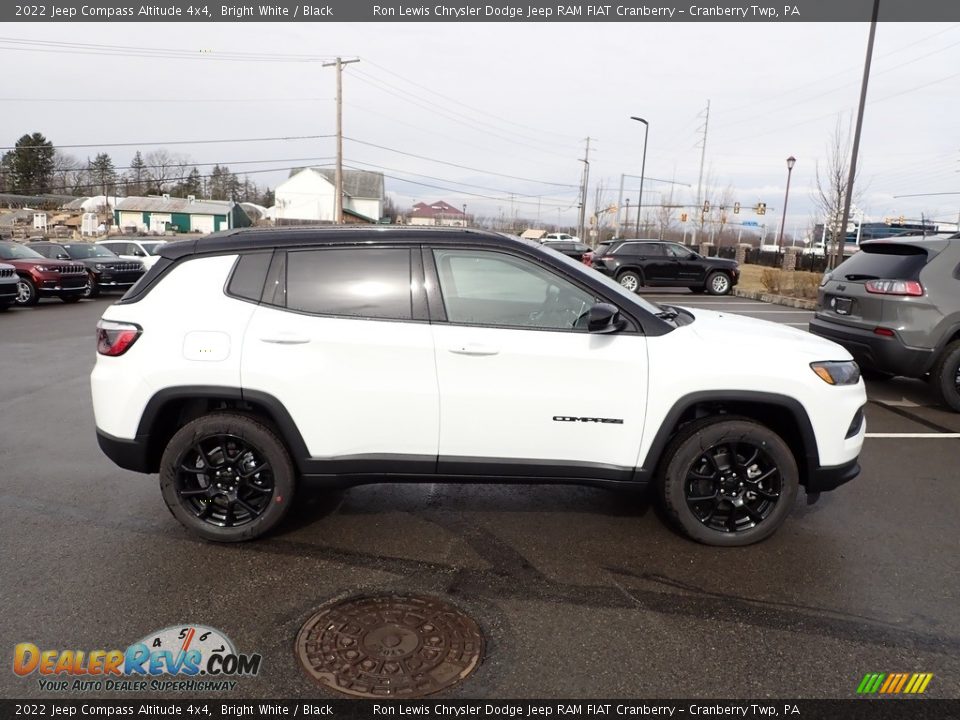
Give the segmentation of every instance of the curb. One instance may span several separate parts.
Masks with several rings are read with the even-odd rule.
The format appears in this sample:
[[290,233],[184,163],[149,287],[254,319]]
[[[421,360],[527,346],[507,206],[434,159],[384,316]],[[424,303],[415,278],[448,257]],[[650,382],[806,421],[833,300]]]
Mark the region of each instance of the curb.
[[734,289],[734,296],[761,301],[766,303],[782,305],[807,310],[816,310],[816,302],[812,300],[802,299],[772,294],[761,291],[757,291]]

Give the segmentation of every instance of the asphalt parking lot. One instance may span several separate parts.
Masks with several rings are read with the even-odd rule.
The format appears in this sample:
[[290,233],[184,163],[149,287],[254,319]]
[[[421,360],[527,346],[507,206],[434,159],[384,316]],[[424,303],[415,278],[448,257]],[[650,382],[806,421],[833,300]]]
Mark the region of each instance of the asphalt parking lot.
[[[108,461],[97,448],[87,380],[94,361],[93,327],[109,298],[67,306],[53,300],[0,315],[0,469],[0,545],[3,549],[0,626],[4,654],[22,641],[53,649],[122,648],[160,628],[191,622],[222,629],[241,651],[263,653],[262,670],[222,697],[330,697],[305,676],[293,653],[294,638],[317,607],[337,597],[392,591],[428,594],[456,605],[477,620],[485,634],[486,652],[479,670],[445,697],[497,698],[852,697],[865,672],[933,672],[926,696],[960,698],[960,526],[956,514],[960,501],[960,416],[937,406],[923,382],[900,380],[869,386],[868,431],[860,478],[808,507],[801,496],[790,519],[772,539],[748,548],[726,550],[695,545],[666,526],[647,497],[588,488],[539,486],[377,485],[305,496],[281,530],[267,539],[239,546],[216,546],[193,539],[166,511],[154,477],[125,472]],[[811,313],[734,298],[693,296],[681,291],[649,293],[653,299],[757,317],[804,328]],[[45,697],[35,677],[22,678],[0,671],[0,697]]]

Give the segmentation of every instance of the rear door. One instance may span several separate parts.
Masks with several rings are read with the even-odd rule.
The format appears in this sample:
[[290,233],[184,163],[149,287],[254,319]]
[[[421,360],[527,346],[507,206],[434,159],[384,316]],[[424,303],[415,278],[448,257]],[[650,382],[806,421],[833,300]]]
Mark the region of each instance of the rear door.
[[244,338],[242,369],[243,390],[267,393],[280,401],[292,417],[304,439],[310,456],[319,462],[317,472],[350,472],[381,468],[385,472],[433,472],[436,463],[439,404],[432,335],[427,318],[419,250],[404,246],[320,247],[276,252],[267,280],[263,302],[256,308]]
[[642,249],[644,262],[642,266],[646,282],[667,285],[677,280],[678,272],[678,263],[666,250],[664,244],[653,242],[638,244]]
[[[904,243],[882,242],[864,244],[859,251],[826,275],[826,282],[821,286],[818,296],[817,317],[872,331],[877,325],[897,319],[896,304],[919,300],[923,302],[920,296],[911,296],[903,292],[889,293],[884,290],[915,288],[904,283],[919,283],[920,272],[928,261],[927,251],[921,247]],[[895,286],[878,281],[902,281],[901,285]]]

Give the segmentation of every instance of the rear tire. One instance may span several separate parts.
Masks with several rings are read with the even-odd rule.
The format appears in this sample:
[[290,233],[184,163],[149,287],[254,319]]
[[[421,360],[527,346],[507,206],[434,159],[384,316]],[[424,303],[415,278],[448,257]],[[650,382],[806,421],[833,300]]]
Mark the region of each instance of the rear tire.
[[799,485],[799,472],[792,451],[779,436],[768,428],[748,419],[725,416],[698,420],[685,427],[670,444],[665,452],[658,481],[666,512],[687,536],[706,545],[726,547],[744,546],[758,542],[772,535],[782,524],[794,505]]
[[251,417],[225,412],[203,416],[187,424],[172,437],[163,454],[160,471],[160,486],[167,508],[186,528],[203,539],[219,542],[240,542],[260,537],[276,526],[286,514],[293,500],[296,483],[296,472],[284,444],[270,428]]
[[960,340],[951,343],[945,348],[931,372],[930,381],[943,403],[956,412],[960,412]]

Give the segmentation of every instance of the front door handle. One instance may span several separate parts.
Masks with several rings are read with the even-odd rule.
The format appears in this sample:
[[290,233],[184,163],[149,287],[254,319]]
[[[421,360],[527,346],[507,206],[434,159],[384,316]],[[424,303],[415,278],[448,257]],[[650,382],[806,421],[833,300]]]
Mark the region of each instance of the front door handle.
[[467,343],[469,344],[459,345],[448,349],[452,353],[461,355],[482,356],[491,356],[499,353],[499,349],[493,346],[477,343]]

